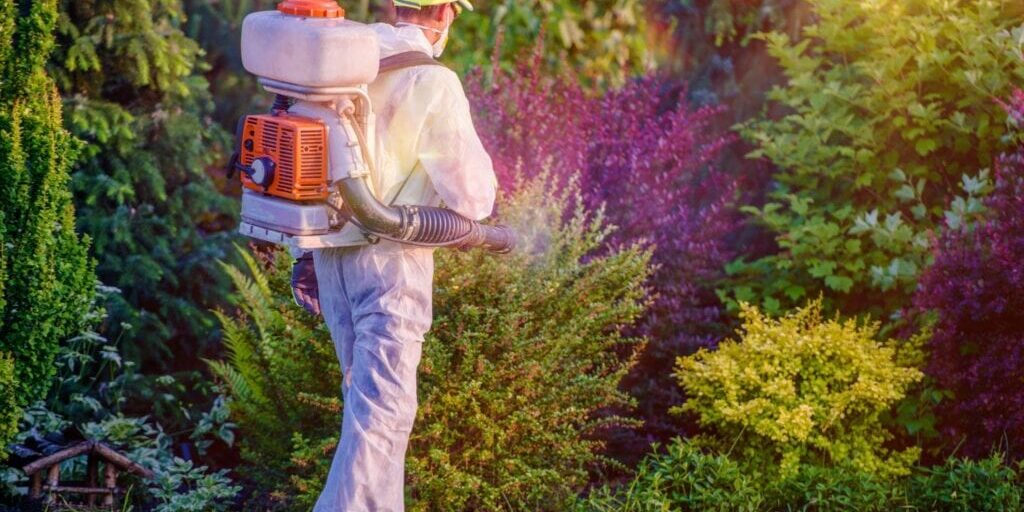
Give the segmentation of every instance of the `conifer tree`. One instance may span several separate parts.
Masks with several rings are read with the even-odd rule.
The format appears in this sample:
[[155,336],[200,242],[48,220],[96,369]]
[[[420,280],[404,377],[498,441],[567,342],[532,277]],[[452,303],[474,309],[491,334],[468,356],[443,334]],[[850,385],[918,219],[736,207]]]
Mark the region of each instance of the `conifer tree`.
[[9,439],[16,416],[10,409],[43,397],[54,373],[54,359],[61,340],[80,331],[93,296],[95,278],[88,254],[89,239],[75,234],[75,216],[68,184],[70,169],[78,149],[78,142],[63,128],[60,99],[44,67],[54,44],[53,30],[58,18],[56,0],[0,0],[0,103],[0,367],[0,422],[0,447]]
[[[202,49],[180,30],[185,20],[179,0],[60,0],[59,47],[49,62],[65,100],[69,130],[86,142],[84,156],[73,174],[73,187],[79,210],[79,226],[93,237],[99,275],[103,282],[120,288],[122,292],[108,307],[110,317],[107,335],[122,342],[125,355],[156,371],[192,367],[217,336],[216,322],[210,311],[223,300],[227,284],[215,262],[223,257],[236,209],[232,200],[218,193],[207,169],[221,161],[229,140],[226,133],[208,118],[214,107],[203,72]],[[171,359],[170,355],[191,354],[186,358]]]

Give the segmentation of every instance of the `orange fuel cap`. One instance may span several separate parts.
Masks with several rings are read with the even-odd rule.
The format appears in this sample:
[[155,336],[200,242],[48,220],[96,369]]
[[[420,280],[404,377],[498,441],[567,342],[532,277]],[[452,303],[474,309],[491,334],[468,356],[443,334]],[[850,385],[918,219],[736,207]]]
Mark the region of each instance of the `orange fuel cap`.
[[288,0],[278,3],[277,10],[285,14],[299,16],[312,17],[335,18],[344,17],[345,11],[333,0]]

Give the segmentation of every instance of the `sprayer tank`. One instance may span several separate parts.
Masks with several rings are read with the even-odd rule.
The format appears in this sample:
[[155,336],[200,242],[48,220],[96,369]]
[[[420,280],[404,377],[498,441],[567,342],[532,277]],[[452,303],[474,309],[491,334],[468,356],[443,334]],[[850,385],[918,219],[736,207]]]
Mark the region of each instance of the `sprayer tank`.
[[305,17],[286,14],[276,11],[266,11],[250,14],[245,18],[242,31],[242,62],[247,71],[259,77],[310,88],[354,87],[372,82],[377,75],[379,62],[379,50],[376,33],[366,25],[339,18]]

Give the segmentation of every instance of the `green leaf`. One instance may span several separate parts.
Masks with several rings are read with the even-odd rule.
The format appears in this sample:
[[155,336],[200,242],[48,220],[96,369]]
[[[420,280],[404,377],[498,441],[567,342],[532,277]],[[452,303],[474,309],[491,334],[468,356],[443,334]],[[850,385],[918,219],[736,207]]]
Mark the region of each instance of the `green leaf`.
[[825,280],[827,286],[832,289],[838,291],[845,293],[849,291],[853,284],[853,280],[845,276],[833,275],[828,275]]
[[938,144],[934,139],[928,138],[918,139],[915,145],[915,149],[919,155],[926,156],[933,152],[937,148]]

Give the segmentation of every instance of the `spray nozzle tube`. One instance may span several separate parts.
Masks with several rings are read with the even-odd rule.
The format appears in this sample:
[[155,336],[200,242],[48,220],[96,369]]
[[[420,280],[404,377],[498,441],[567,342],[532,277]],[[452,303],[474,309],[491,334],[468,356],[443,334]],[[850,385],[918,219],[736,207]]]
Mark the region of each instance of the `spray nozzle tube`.
[[357,127],[350,108],[342,108],[339,112],[344,133],[349,140],[346,155],[331,155],[346,167],[347,177],[339,181],[337,185],[348,211],[349,220],[368,233],[386,239],[414,245],[437,247],[480,247],[495,253],[508,253],[515,247],[515,236],[513,230],[506,226],[487,225],[467,218],[451,210],[426,206],[387,206],[381,203],[370,190],[367,179],[365,151],[366,141]]

